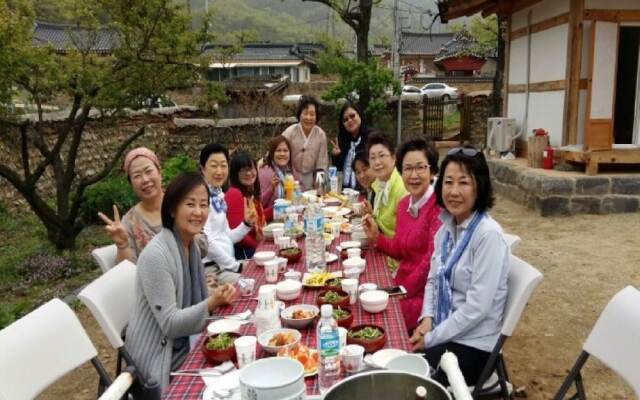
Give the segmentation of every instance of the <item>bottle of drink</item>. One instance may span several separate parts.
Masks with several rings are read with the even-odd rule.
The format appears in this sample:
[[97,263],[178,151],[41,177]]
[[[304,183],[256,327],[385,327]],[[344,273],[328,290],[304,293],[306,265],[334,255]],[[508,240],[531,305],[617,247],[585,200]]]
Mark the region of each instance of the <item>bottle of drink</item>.
[[323,234],[324,230],[324,217],[323,212],[316,200],[311,197],[304,213],[305,248],[305,265],[308,271],[322,271],[326,269],[325,250],[325,246]]
[[302,195],[300,185],[300,183],[297,179],[294,183],[294,189],[293,204],[296,206],[300,205]]
[[325,392],[338,381],[340,370],[340,342],[337,322],[332,316],[333,307],[329,303],[321,306],[321,318],[317,325],[317,343],[319,359],[318,362],[318,375],[319,389],[321,393]]
[[294,179],[292,175],[288,173],[285,177],[283,184],[284,188],[285,195],[285,199],[291,201],[293,200],[294,188]]
[[330,190],[329,190],[331,193],[338,194],[338,181],[337,168],[334,166],[330,167],[329,168],[329,182]]

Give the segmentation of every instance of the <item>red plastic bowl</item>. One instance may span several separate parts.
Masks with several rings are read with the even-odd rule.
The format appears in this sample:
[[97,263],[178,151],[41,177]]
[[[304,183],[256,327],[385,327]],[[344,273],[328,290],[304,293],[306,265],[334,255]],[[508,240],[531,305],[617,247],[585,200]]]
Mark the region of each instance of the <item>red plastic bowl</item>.
[[292,254],[282,253],[286,250],[292,250],[290,249],[283,249],[278,252],[279,256],[287,259],[289,264],[290,263],[295,263],[299,261],[302,256],[302,252],[299,248],[297,252],[297,253]]
[[[383,328],[379,326],[370,324],[361,324],[363,325],[358,325],[349,329],[347,335],[347,344],[356,344],[360,345],[364,347],[366,353],[373,353],[383,348],[386,342],[386,334]],[[352,333],[366,327],[370,327],[378,329],[382,332],[381,336],[375,339],[370,340],[366,340],[352,337]]]
[[[318,294],[317,301],[318,306],[325,304],[331,304],[335,307],[340,306],[344,308],[349,306],[349,294],[341,289],[332,289],[330,290],[323,290]],[[333,291],[339,294],[342,298],[338,301],[332,302],[324,301],[323,297],[328,291]]]
[[[220,334],[216,334],[211,336],[204,341],[202,347],[202,351],[205,358],[208,362],[214,365],[217,365],[230,360],[235,363],[237,358],[235,347],[233,344],[229,347],[225,349],[221,350],[216,350],[208,349],[206,345],[210,338],[215,338]],[[241,336],[234,332],[228,332],[227,334],[235,339]]]
[[353,322],[354,318],[354,316],[350,308],[342,306],[339,307],[344,311],[346,311],[349,313],[348,316],[344,317],[341,319],[336,319],[338,325],[347,329],[350,327]]
[[324,288],[324,289],[329,290],[341,290],[341,281],[345,278],[339,277],[335,278],[331,278],[325,281]]

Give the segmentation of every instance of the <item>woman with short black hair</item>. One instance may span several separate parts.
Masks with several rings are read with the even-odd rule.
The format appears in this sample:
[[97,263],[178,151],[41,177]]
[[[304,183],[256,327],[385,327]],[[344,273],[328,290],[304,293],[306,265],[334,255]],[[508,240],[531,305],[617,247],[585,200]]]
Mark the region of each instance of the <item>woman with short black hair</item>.
[[315,98],[305,95],[300,97],[296,112],[298,123],[289,126],[282,134],[289,142],[291,146],[291,157],[294,169],[299,173],[304,187],[309,188],[313,187],[313,178],[315,170],[326,170],[329,165],[326,134],[317,124],[319,120],[319,104]]
[[243,223],[245,212],[245,207],[249,207],[256,215],[256,220],[250,232],[245,235],[241,241],[237,242],[234,246],[236,259],[248,259],[252,258],[258,244],[263,238],[262,228],[266,225],[266,221],[272,219],[272,208],[263,209],[260,199],[260,182],[258,178],[257,167],[255,162],[249,153],[242,151],[234,154],[231,160],[229,176],[230,176],[230,186],[225,195],[225,201],[228,205],[227,216],[230,228],[233,229]]
[[139,256],[136,271],[136,302],[128,325],[125,346],[133,359],[138,370],[148,382],[155,381],[163,388],[168,385],[170,372],[178,369],[190,351],[190,336],[200,334],[206,325],[207,318],[217,306],[230,303],[234,297],[235,289],[232,285],[217,286],[209,296],[205,281],[200,252],[193,238],[201,232],[209,214],[209,191],[203,178],[198,173],[184,173],[175,178],[166,189],[161,208],[163,229],[150,241]]
[[[467,384],[475,384],[499,336],[502,325],[507,294],[507,281],[510,252],[499,224],[489,216],[488,210],[495,204],[488,165],[483,154],[471,146],[451,148],[441,165],[440,176],[435,186],[436,201],[445,209],[440,217],[442,224],[435,237],[435,248],[426,287],[420,325],[416,329],[411,339],[414,351],[424,351],[427,359],[431,365],[437,365],[443,353],[448,350],[456,355]],[[446,376],[441,370],[434,377],[442,383],[447,384]]]

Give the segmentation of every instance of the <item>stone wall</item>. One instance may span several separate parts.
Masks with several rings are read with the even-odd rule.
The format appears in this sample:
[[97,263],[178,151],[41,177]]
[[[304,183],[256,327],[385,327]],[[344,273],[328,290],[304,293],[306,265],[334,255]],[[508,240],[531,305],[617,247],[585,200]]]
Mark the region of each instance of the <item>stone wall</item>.
[[527,167],[515,161],[490,160],[489,164],[494,185],[497,193],[536,210],[543,216],[550,216],[584,214],[602,214],[640,211],[640,174],[625,174],[590,176],[576,173],[564,173],[556,172],[549,174],[544,170]]
[[492,105],[492,96],[479,95],[477,96],[465,96],[464,103],[465,110],[461,116],[462,123],[463,137],[476,147],[480,148],[484,148],[486,144],[487,128],[487,119],[492,115],[491,111]]

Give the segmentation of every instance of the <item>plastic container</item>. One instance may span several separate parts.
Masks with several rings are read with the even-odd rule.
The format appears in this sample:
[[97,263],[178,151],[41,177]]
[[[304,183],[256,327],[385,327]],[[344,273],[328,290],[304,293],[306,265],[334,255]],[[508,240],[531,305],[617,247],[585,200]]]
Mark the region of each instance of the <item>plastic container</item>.
[[339,381],[340,371],[340,344],[338,326],[336,321],[332,316],[333,308],[330,304],[326,304],[321,307],[321,318],[317,326],[317,344],[319,357],[318,366],[318,381],[320,393],[324,393],[336,383]]

